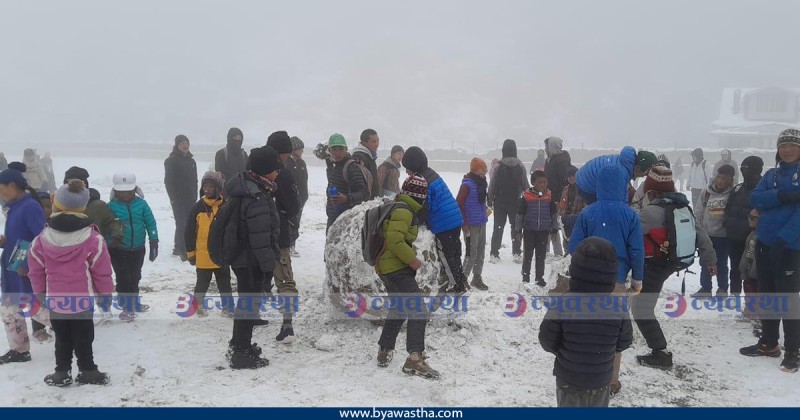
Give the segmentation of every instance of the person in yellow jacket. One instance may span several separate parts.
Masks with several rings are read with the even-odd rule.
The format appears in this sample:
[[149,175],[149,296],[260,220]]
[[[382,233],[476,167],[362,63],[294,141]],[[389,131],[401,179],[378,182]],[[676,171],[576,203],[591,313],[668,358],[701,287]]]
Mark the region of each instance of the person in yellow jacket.
[[196,266],[197,280],[194,290],[194,297],[198,305],[197,315],[201,317],[207,316],[207,309],[216,307],[214,303],[203,303],[213,277],[215,277],[224,309],[221,315],[232,318],[232,308],[233,304],[230,267],[226,266],[220,267],[211,260],[208,249],[208,240],[211,223],[216,215],[223,200],[221,194],[223,190],[223,174],[209,171],[204,174],[201,182],[202,196],[192,209],[189,215],[185,230],[185,243],[188,259],[191,265]]

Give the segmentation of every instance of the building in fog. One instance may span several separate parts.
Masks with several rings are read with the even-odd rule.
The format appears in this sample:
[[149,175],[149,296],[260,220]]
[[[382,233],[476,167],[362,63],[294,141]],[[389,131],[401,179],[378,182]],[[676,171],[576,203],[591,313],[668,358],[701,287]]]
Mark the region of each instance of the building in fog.
[[712,134],[717,140],[719,146],[725,148],[774,148],[777,136],[782,131],[787,128],[800,128],[800,88],[763,87],[765,88],[724,88],[719,113],[719,119],[712,124]]

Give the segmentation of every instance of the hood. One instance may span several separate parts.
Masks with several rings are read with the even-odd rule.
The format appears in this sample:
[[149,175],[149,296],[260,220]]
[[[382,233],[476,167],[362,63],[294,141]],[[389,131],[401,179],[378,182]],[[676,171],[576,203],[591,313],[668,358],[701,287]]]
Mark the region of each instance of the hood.
[[502,154],[503,158],[513,157],[516,158],[517,156],[517,147],[515,141],[511,139],[508,139],[504,141],[502,148]]
[[90,201],[93,201],[101,199],[101,197],[100,193],[96,189],[92,188],[89,189],[90,195]]
[[414,213],[418,213],[422,209],[422,205],[418,202],[412,197],[406,194],[401,192],[395,196],[395,201],[401,202],[406,204],[411,208]]
[[614,165],[603,167],[598,177],[597,186],[597,195],[598,201],[615,201],[625,203],[627,202],[628,194],[627,192],[630,179],[627,175],[623,167]]
[[92,225],[73,232],[61,232],[49,226],[44,229],[40,236],[42,247],[49,257],[61,263],[69,263],[76,260],[85,259],[85,251],[84,246],[91,236],[93,231],[99,233],[94,225]]
[[372,158],[373,160],[377,158],[377,154],[370,151],[367,147],[360,143],[359,144],[355,146],[352,152],[353,154],[357,153],[361,153]]
[[637,156],[636,149],[630,146],[625,146],[621,151],[619,155],[619,161],[623,168],[627,171],[628,177],[626,181],[633,179],[634,173],[634,168],[636,164]]
[[727,189],[722,191],[718,191],[715,186],[713,180],[712,180],[706,188],[706,191],[712,194],[724,195],[729,193],[734,189],[735,185],[730,185]]
[[703,160],[703,150],[700,148],[695,148],[691,153],[691,155],[696,162],[699,162]]
[[548,155],[552,157],[563,152],[562,147],[563,149],[563,140],[557,137],[548,137],[545,141],[545,150]]
[[249,173],[247,171],[238,173],[231,181],[226,182],[224,189],[224,197],[254,198],[259,194],[263,193],[258,186],[258,185]]
[[726,161],[731,160],[732,154],[730,150],[726,149],[725,149],[721,151],[721,157],[723,158],[721,159]]
[[391,155],[387,157],[384,162],[388,163],[397,168],[398,169],[400,169],[402,167],[401,163],[394,161],[391,156]]
[[193,157],[192,153],[190,151],[185,154],[181,152],[178,148],[178,145],[174,145],[171,154],[182,158],[189,158]]
[[500,163],[508,167],[512,168],[514,167],[522,164],[521,160],[516,157],[505,157],[501,159]]

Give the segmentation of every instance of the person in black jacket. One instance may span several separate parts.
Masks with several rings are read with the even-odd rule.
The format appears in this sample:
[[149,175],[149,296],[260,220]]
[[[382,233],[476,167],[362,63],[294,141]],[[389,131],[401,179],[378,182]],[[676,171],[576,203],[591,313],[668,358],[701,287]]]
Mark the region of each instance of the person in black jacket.
[[373,129],[365,129],[360,136],[360,144],[355,147],[352,154],[353,159],[361,162],[368,170],[371,175],[371,181],[367,183],[372,185],[367,200],[371,200],[382,195],[381,187],[378,183],[377,166],[376,162],[377,156],[377,151],[380,143],[378,133]]
[[[323,145],[318,146],[319,153],[314,153],[318,158],[326,159],[328,185],[326,191],[327,198],[326,213],[328,217],[326,232],[339,216],[345,211],[367,200],[369,193],[364,175],[359,166],[347,151],[347,145],[343,135],[336,133],[329,137],[327,148]],[[336,188],[337,192],[335,196],[331,195],[332,186]]]
[[726,204],[723,222],[729,242],[729,254],[731,267],[730,272],[730,293],[736,295],[740,295],[742,291],[742,277],[739,266],[746,247],[747,239],[752,230],[749,223],[749,216],[752,209],[750,202],[750,195],[762,177],[763,161],[759,156],[749,156],[743,160],[740,168],[744,182],[735,186]]
[[[292,237],[300,207],[297,188],[291,171],[282,169],[276,179],[277,189],[273,194],[280,219],[280,234],[278,238],[279,250],[279,257],[273,274],[276,282],[278,294],[284,297],[296,297],[298,293],[293,275],[290,247],[292,242]],[[292,150],[291,140],[286,131],[278,131],[271,134],[268,139],[267,145],[275,149],[279,154],[282,166],[285,168],[289,161]],[[276,340],[283,343],[290,343],[294,341],[294,336],[291,311],[284,311],[283,316],[283,321],[280,332]],[[265,285],[265,291],[271,293],[272,284]]]
[[252,149],[248,162],[249,170],[241,172],[226,183],[224,196],[227,200],[238,201],[239,210],[237,218],[232,217],[230,223],[239,223],[238,232],[240,239],[235,257],[230,264],[237,278],[239,298],[234,319],[232,338],[229,344],[230,366],[234,369],[252,369],[267,366],[268,360],[260,357],[261,348],[251,343],[254,324],[258,321],[258,308],[261,301],[262,283],[265,279],[271,279],[280,253],[278,242],[280,230],[280,220],[277,208],[272,196],[277,189],[276,179],[281,166],[278,152],[268,146]]
[[236,174],[246,169],[247,158],[247,153],[242,149],[243,139],[243,132],[238,128],[234,127],[229,129],[227,136],[227,143],[225,147],[217,151],[215,157],[215,171],[222,173],[226,180],[234,178]]
[[174,238],[173,255],[179,255],[182,261],[187,261],[184,240],[185,227],[188,216],[198,197],[198,180],[196,164],[189,149],[190,145],[189,139],[184,135],[178,135],[175,139],[175,144],[170,155],[165,161],[165,184],[172,208],[176,227]]
[[[563,191],[569,184],[568,179],[570,170],[572,166],[571,162],[571,158],[568,152],[562,150],[563,146],[563,140],[557,137],[549,137],[544,141],[547,158],[544,171],[548,181],[548,187],[551,191],[554,197],[561,197]],[[562,242],[560,228],[551,234],[550,241],[554,255],[563,255]]]
[[296,252],[295,246],[296,242],[299,237],[299,227],[302,217],[304,207],[309,198],[308,182],[309,178],[306,162],[302,158],[304,151],[304,144],[300,138],[292,136],[291,140],[292,146],[292,153],[289,159],[287,168],[291,173],[295,181],[297,188],[299,197],[299,211],[296,219],[296,223],[292,232],[291,249],[291,253],[292,257],[299,257],[299,253]]
[[575,308],[561,310],[551,307],[546,314],[540,326],[539,341],[544,350],[556,355],[555,367],[557,403],[559,407],[608,407],[610,395],[609,384],[611,380],[615,354],[628,348],[632,343],[632,326],[626,312],[620,309],[598,313],[597,299],[620,299],[610,296],[616,283],[617,269],[616,251],[611,243],[599,237],[590,237],[581,242],[572,257],[570,268],[570,291],[557,299],[578,299],[579,294],[592,294],[588,296],[580,296],[580,305],[575,306],[565,302],[562,308]]
[[515,262],[522,263],[522,247],[520,238],[512,233],[517,231],[516,220],[516,213],[522,192],[530,187],[525,166],[517,156],[517,147],[514,140],[508,139],[504,143],[502,149],[503,156],[496,171],[490,181],[488,192],[488,205],[493,208],[494,222],[490,253],[490,263],[496,263],[500,262],[499,253],[506,224],[510,220],[512,235],[512,254]]

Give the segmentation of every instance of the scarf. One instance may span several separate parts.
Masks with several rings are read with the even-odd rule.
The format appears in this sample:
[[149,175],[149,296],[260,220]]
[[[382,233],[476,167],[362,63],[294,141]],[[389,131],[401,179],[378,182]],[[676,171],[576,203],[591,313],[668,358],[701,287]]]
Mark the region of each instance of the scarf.
[[486,204],[487,188],[487,179],[471,172],[467,176],[471,179],[477,184],[478,188],[477,187],[478,193],[478,200],[480,204],[484,205]]

